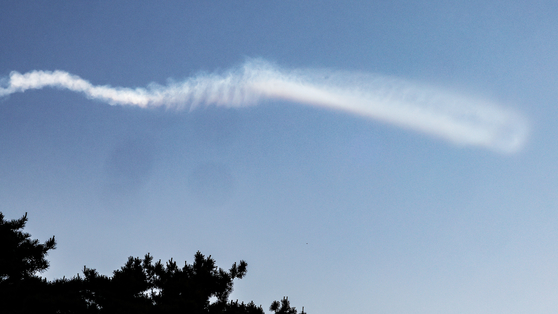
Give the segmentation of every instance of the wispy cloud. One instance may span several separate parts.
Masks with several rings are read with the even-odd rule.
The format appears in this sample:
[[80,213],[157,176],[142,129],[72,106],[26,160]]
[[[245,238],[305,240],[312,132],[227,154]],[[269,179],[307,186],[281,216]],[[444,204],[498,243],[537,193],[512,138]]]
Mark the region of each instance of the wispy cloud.
[[27,90],[48,87],[60,88],[82,93],[87,97],[116,105],[129,105],[143,107],[163,107],[181,109],[191,109],[201,105],[212,105],[230,107],[239,107],[255,105],[267,99],[282,99],[308,105],[342,111],[382,121],[437,137],[458,145],[468,145],[484,147],[497,152],[510,153],[519,151],[525,143],[528,129],[525,120],[515,112],[485,100],[472,98],[431,87],[427,87],[392,78],[343,72],[307,70],[287,70],[276,67],[262,60],[252,60],[239,67],[220,74],[201,74],[179,83],[170,83],[166,86],[153,83],[144,88],[128,88],[105,86],[96,86],[81,78],[63,71],[34,71],[23,74],[13,71],[0,87],[0,97]]

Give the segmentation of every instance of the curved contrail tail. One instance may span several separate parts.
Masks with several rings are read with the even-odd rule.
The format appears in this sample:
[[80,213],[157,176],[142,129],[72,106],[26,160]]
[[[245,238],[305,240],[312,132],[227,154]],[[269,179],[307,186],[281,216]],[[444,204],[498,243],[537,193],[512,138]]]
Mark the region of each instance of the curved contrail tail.
[[152,83],[146,88],[128,88],[93,85],[80,77],[63,71],[34,71],[23,74],[13,71],[0,89],[0,97],[27,90],[48,87],[62,88],[82,93],[87,97],[116,105],[129,105],[143,107],[163,107],[181,109],[192,109],[200,105],[212,105],[230,107],[253,106],[266,99],[282,99],[308,105],[342,111],[382,121],[437,137],[459,145],[479,146],[503,153],[512,153],[521,149],[526,141],[528,130],[525,120],[515,112],[484,100],[470,98],[434,88],[421,86],[393,78],[348,73],[304,70],[283,70],[260,60],[246,62],[242,67],[219,74],[207,74],[195,76],[180,83],[174,83],[164,86]]

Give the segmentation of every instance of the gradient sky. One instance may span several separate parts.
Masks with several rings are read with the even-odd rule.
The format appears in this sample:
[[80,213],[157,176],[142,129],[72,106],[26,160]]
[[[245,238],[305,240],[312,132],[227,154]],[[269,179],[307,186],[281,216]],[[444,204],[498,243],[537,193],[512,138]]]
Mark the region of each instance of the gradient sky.
[[267,306],[286,295],[299,310],[303,305],[308,313],[555,313],[558,309],[558,124],[554,123],[558,114],[558,4],[551,1],[166,1],[164,6],[145,1],[4,1],[0,5],[0,87],[6,88],[11,72],[63,70],[97,85],[132,88],[167,84],[243,66],[247,60],[261,59],[282,69],[301,69],[302,73],[346,73],[358,83],[362,73],[408,82],[486,101],[521,116],[530,130],[522,147],[511,153],[448,141],[410,128],[341,111],[303,105],[291,99],[269,99],[244,108],[200,106],[192,110],[114,106],[68,90],[51,88],[19,92],[0,98],[0,209],[9,220],[29,212],[28,232],[42,241],[55,234],[59,247],[49,255],[51,266],[46,278],[72,277],[87,266],[107,275],[124,264],[128,257],[151,253],[156,259],[192,262],[196,250],[213,257],[223,269],[244,258],[248,263],[248,275],[236,283],[232,298]]

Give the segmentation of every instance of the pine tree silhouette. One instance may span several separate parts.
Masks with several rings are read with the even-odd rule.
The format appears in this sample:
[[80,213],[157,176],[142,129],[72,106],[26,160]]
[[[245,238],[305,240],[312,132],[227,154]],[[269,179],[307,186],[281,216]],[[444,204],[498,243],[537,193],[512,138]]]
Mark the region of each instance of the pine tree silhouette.
[[44,244],[40,244],[38,240],[31,240],[29,234],[22,231],[28,219],[26,213],[22,218],[9,221],[4,220],[4,216],[0,211],[0,237],[2,240],[0,243],[0,283],[14,283],[23,280],[35,277],[37,272],[45,271],[50,266],[46,258],[47,252],[55,248],[56,244],[54,236],[48,240]]
[[[285,296],[280,302],[278,301],[273,301],[271,305],[269,311],[273,311],[277,314],[297,314],[297,311],[295,307],[291,307],[290,304],[290,300],[289,302],[288,297]],[[303,309],[301,313],[302,314],[306,314]]]
[[[130,256],[124,266],[114,271],[111,277],[99,274],[95,269],[84,267],[82,274],[69,279],[65,278],[48,281],[38,276],[40,272],[45,271],[49,265],[45,255],[57,245],[54,236],[42,244],[37,240],[32,240],[30,235],[22,231],[27,221],[27,213],[20,219],[8,221],[4,220],[4,215],[0,212],[0,313],[64,313],[71,314],[78,313],[113,314],[127,313],[142,314],[159,313],[164,314],[179,313],[202,314],[264,314],[263,309],[252,301],[248,303],[229,300],[235,279],[241,279],[246,275],[248,264],[242,260],[238,263],[234,263],[228,271],[217,267],[214,259],[197,251],[192,264],[185,263],[181,268],[172,258],[164,264],[159,260],[154,263],[150,253],[142,258]],[[277,314],[297,314],[296,308],[290,307],[289,298],[285,297],[280,301],[274,301],[269,309]]]

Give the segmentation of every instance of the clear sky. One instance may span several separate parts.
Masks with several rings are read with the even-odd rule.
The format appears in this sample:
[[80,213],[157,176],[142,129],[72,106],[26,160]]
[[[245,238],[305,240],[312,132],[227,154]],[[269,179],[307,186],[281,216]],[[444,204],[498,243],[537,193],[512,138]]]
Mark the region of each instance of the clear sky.
[[[558,309],[558,124],[554,123],[558,114],[558,3],[551,1],[165,1],[163,5],[145,1],[2,1],[0,5],[0,209],[9,220],[29,212],[28,232],[43,241],[55,234],[59,247],[49,255],[51,266],[46,278],[72,277],[87,266],[107,275],[124,264],[128,257],[151,253],[156,259],[192,262],[196,250],[213,257],[223,269],[242,258],[248,262],[248,275],[236,283],[232,298],[268,306],[272,301],[288,295],[293,305],[310,313],[555,313]],[[90,84],[76,86],[77,76]]]

